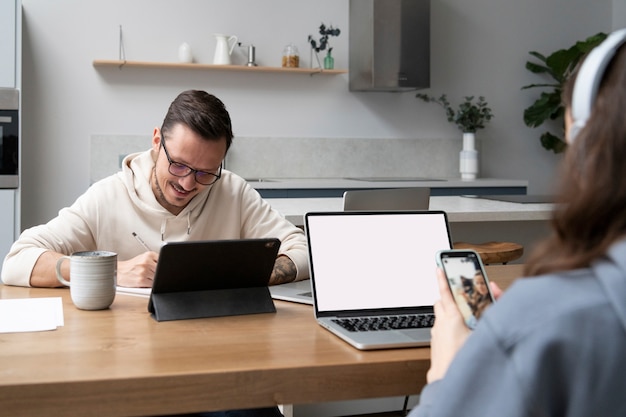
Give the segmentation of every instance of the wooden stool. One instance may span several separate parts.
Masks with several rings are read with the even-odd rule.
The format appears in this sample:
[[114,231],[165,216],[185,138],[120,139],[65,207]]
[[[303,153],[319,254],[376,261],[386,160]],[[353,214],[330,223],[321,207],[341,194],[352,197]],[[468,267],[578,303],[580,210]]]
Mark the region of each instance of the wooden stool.
[[478,244],[474,244],[463,242],[455,242],[453,246],[456,249],[471,249],[476,251],[480,256],[483,263],[486,264],[500,263],[505,264],[520,258],[523,254],[524,250],[523,246],[519,244],[511,242],[489,242]]

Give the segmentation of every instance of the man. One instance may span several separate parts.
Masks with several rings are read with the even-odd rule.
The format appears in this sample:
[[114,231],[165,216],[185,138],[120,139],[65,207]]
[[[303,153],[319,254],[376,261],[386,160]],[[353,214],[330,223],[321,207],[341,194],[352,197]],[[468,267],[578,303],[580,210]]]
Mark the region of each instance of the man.
[[[203,91],[190,90],[182,93],[172,102],[161,127],[154,129],[151,150],[124,158],[122,171],[92,185],[71,207],[62,209],[57,217],[46,224],[27,229],[13,245],[2,267],[2,280],[5,284],[38,287],[60,287],[54,267],[58,258],[78,251],[93,250],[110,250],[118,253],[118,285],[129,287],[151,287],[160,246],[167,241],[206,240],[275,237],[281,240],[281,246],[270,281],[275,284],[308,278],[308,270],[305,238],[302,231],[288,222],[266,202],[240,177],[224,169],[223,163],[233,137],[230,117],[224,105],[218,98]],[[64,263],[63,276],[69,280],[69,263]]]
[[[131,287],[151,287],[161,243],[170,241],[275,237],[282,241],[271,278],[270,285],[308,278],[306,241],[302,230],[289,223],[240,177],[223,169],[223,162],[233,138],[230,116],[219,99],[203,91],[184,91],[173,101],[161,127],[154,129],[151,150],[127,156],[123,162],[122,171],[92,185],[71,207],[62,209],[58,216],[46,224],[26,230],[13,245],[2,267],[2,280],[5,284],[39,287],[55,287],[61,285],[56,278],[55,265],[58,258],[78,251],[102,249],[118,252],[117,285]],[[282,415],[276,406],[262,409],[242,410],[200,414],[206,416],[274,417]],[[64,263],[63,276],[69,281],[69,263]]]

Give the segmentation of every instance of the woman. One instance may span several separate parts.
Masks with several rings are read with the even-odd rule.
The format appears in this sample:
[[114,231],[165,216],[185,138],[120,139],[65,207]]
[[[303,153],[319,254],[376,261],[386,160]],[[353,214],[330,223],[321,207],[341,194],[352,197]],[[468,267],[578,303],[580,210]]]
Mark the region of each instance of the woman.
[[473,279],[473,290],[470,295],[466,294],[467,298],[467,302],[471,310],[472,314],[476,319],[480,318],[485,310],[491,303],[491,299],[484,276],[480,270],[475,272]]
[[[471,336],[454,302],[440,270],[438,276],[441,298],[435,306],[436,317],[431,348],[431,367],[427,375],[428,384],[422,392],[419,406],[411,412],[411,417],[426,416],[626,416],[626,398],[623,394],[626,346],[626,161],[626,30],[612,35],[586,58],[579,73],[565,85],[566,126],[569,145],[562,168],[557,208],[553,217],[551,234],[528,258],[525,274],[530,278],[519,280],[484,314]],[[580,107],[580,90],[591,85],[590,75],[601,80],[597,93],[588,97],[590,112],[588,120],[572,119],[572,108]],[[591,64],[604,54],[608,66]],[[573,89],[577,101],[572,104]]]

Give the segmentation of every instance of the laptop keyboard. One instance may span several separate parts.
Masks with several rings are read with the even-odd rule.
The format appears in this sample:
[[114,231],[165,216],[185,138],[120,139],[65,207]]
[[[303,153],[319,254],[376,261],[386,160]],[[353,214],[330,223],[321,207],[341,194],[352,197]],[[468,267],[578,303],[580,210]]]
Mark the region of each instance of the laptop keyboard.
[[406,329],[411,329],[432,327],[434,323],[434,313],[426,314],[404,315],[391,316],[371,317],[346,318],[338,319],[333,319],[333,321],[348,330],[353,332],[372,331]]

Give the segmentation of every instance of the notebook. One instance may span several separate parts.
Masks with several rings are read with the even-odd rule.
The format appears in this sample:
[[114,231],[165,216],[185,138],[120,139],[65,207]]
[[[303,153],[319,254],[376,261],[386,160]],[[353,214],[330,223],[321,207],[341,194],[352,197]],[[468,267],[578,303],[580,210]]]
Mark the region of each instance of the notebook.
[[343,199],[343,211],[360,210],[428,210],[430,197],[430,188],[426,187],[413,187],[411,188],[383,189],[361,190],[351,190],[344,192]]
[[161,247],[149,302],[148,309],[158,321],[259,313],[276,311],[269,293],[268,284],[280,245],[280,240],[273,238],[264,239],[246,239],[170,242]]
[[[355,347],[362,350],[424,346],[430,344],[430,330],[434,319],[433,304],[439,297],[436,276],[436,252],[452,247],[446,213],[442,211],[375,211],[367,212],[350,211],[346,212],[310,212],[305,215],[305,227],[308,243],[311,281],[313,293],[315,316],[319,324]],[[390,322],[408,325],[410,315],[417,315],[421,328],[363,331],[354,331],[340,325],[339,321],[347,321],[358,327],[366,319],[388,316],[386,327]]]

